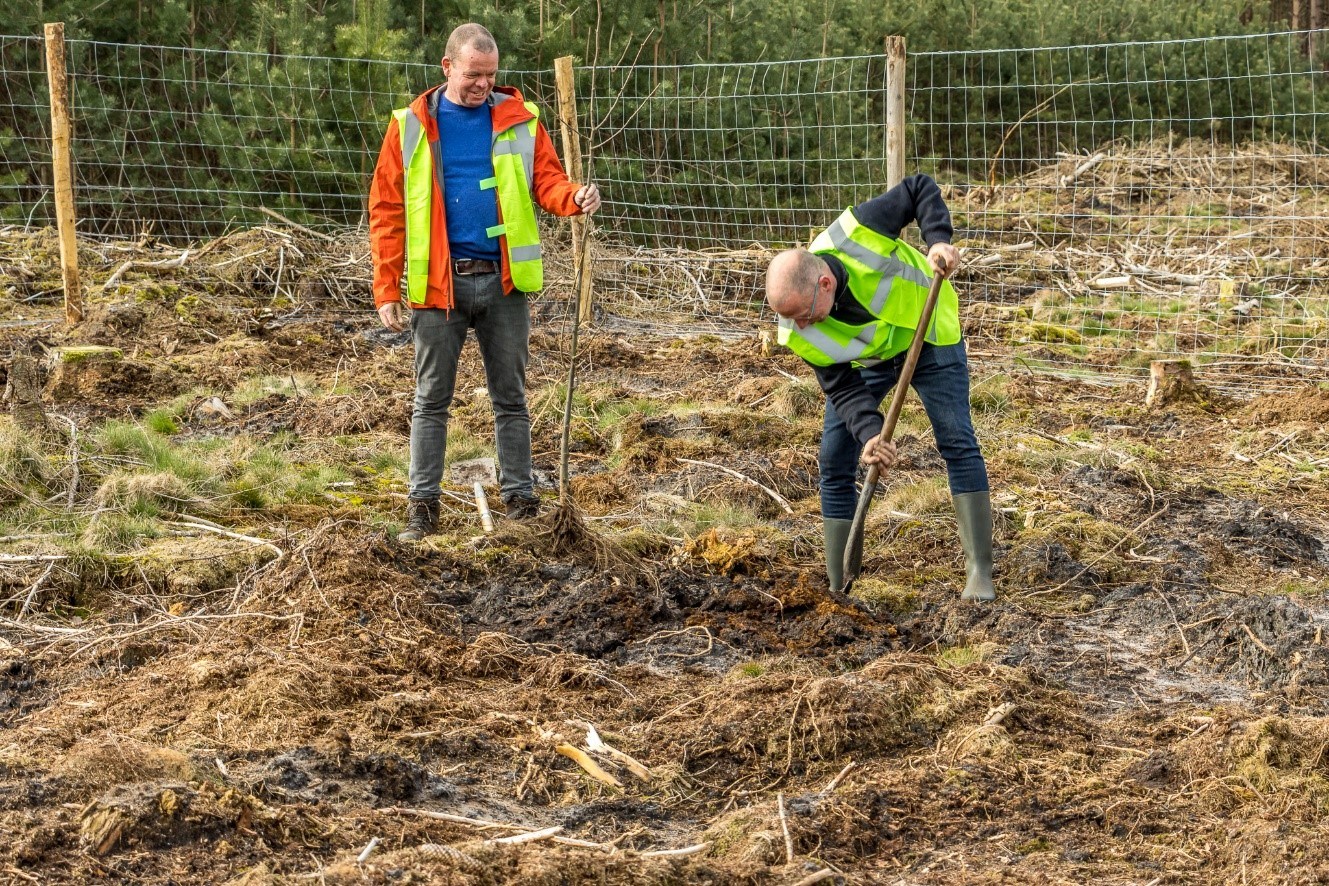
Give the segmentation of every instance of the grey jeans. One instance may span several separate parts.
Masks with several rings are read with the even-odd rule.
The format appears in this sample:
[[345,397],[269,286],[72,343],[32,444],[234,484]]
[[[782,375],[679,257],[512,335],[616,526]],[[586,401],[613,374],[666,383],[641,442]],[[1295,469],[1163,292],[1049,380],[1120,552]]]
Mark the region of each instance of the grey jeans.
[[415,353],[416,390],[410,436],[409,496],[429,500],[440,495],[450,409],[454,394],[459,357],[469,329],[474,328],[480,350],[495,419],[496,446],[500,472],[501,497],[533,496],[530,421],[524,385],[529,353],[529,305],[525,294],[518,292],[504,295],[500,273],[476,275],[453,275],[455,305],[451,310],[419,309],[410,314]]

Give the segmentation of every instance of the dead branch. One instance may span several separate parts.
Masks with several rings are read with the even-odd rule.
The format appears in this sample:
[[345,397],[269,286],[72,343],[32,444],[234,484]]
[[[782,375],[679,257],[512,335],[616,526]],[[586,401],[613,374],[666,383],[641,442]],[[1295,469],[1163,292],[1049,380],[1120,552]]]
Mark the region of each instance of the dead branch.
[[710,842],[704,842],[690,846],[676,849],[644,851],[640,853],[640,857],[645,858],[682,857],[693,855],[706,851],[710,846]]
[[264,206],[258,206],[257,210],[287,225],[293,229],[328,242],[336,242],[336,238],[326,234],[319,232],[300,224],[269,208]]
[[359,854],[355,862],[363,864],[372,854],[381,842],[381,838],[374,836]]
[[556,752],[572,760],[594,779],[609,786],[621,788],[622,784],[615,778],[607,772],[586,753],[566,743],[560,743],[555,748]]
[[831,878],[835,876],[835,872],[828,868],[824,868],[805,877],[795,882],[792,886],[811,886],[815,884]]
[[1245,622],[1241,622],[1240,625],[1244,631],[1255,645],[1272,658],[1277,658],[1275,652],[1266,644],[1257,637],[1249,626]]
[[273,542],[263,539],[234,532],[204,519],[190,516],[182,516],[171,522],[175,525],[185,526],[203,530],[226,537],[247,542],[259,546],[267,547],[275,552],[277,557],[269,563],[274,563],[284,557],[284,551]]
[[1062,187],[1067,187],[1076,181],[1079,177],[1093,168],[1105,160],[1109,155],[1105,152],[1098,152],[1093,155],[1087,160],[1077,166],[1071,173],[1060,178],[1060,183]]
[[178,268],[184,266],[190,255],[192,249],[185,249],[180,255],[174,258],[157,261],[148,261],[133,259],[125,261],[107,280],[103,285],[103,292],[108,291],[117,284],[123,274],[132,269],[144,269],[161,270]]
[[1053,588],[1044,590],[1027,592],[1021,596],[1030,597],[1056,593],[1080,578],[1094,566],[1116,550],[1132,536],[1139,537],[1139,533],[1158,518],[1168,511],[1169,507],[1166,505],[1127,533],[1114,545],[1089,562],[1073,576]]
[[521,833],[506,837],[492,839],[485,842],[495,845],[510,845],[538,841],[551,837],[562,832],[564,826],[556,825],[542,829]]
[[785,844],[787,864],[793,864],[794,860],[794,848],[792,838],[789,829],[785,808],[783,792],[777,792],[777,802],[779,818]]
[[856,764],[853,760],[850,760],[830,782],[819,793],[820,796],[826,796],[833,792],[844,778]]
[[754,486],[764,492],[783,508],[787,514],[793,514],[793,510],[789,502],[772,489],[737,471],[715,463],[684,458],[676,457],[677,461],[689,464],[712,467]]

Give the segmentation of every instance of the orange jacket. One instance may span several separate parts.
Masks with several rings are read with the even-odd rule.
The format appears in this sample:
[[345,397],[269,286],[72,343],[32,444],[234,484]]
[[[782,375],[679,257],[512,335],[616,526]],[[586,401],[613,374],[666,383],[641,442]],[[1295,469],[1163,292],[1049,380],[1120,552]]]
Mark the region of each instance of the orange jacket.
[[[374,268],[374,306],[401,301],[401,281],[405,259],[405,219],[403,193],[403,166],[399,128],[394,121],[388,127],[375,170],[369,197],[369,235]],[[581,213],[573,198],[580,186],[569,181],[544,125],[538,123],[532,195],[538,205],[554,215],[569,216]],[[450,309],[455,304],[444,205],[436,175],[431,204],[432,229],[428,283],[424,308]],[[514,99],[492,105],[491,118],[495,134],[532,119],[519,91],[511,87],[495,87]],[[417,97],[409,107],[420,120],[432,151],[439,138],[437,120],[427,107],[430,94],[444,87],[438,85]],[[505,238],[500,234],[504,292],[510,293],[514,288],[509,271]]]

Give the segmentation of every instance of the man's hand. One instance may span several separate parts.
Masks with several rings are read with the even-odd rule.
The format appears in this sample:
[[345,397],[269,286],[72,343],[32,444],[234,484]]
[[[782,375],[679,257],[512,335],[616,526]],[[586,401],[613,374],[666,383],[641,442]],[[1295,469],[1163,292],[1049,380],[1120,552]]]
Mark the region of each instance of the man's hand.
[[950,243],[939,242],[934,244],[927,253],[927,260],[934,273],[940,273],[944,277],[950,276],[959,265],[959,251]]
[[406,328],[406,317],[403,305],[399,302],[388,302],[378,307],[378,314],[383,325],[388,329],[394,332],[403,332]]
[[580,187],[574,196],[574,202],[582,209],[583,213],[588,215],[596,211],[601,206],[601,200],[598,188],[594,183]]
[[894,466],[898,460],[897,448],[893,441],[882,441],[880,434],[872,438],[864,445],[861,460],[864,464],[875,465],[882,470],[887,470]]

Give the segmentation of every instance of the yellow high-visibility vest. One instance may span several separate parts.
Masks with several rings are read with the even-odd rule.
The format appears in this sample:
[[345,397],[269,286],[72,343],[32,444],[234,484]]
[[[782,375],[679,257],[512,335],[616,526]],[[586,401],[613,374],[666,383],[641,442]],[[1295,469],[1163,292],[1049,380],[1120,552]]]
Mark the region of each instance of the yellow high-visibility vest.
[[[830,317],[799,330],[793,321],[781,317],[777,340],[816,367],[843,363],[868,364],[888,359],[908,349],[930,288],[932,274],[925,255],[903,241],[886,236],[861,224],[849,208],[827,229],[814,239],[810,252],[836,256],[847,270],[849,290],[874,319],[866,324],[848,324]],[[958,298],[949,279],[942,284],[937,305],[925,334],[925,341],[937,345],[950,345],[961,341]]]
[[[542,253],[531,186],[533,182],[536,138],[539,112],[536,105],[526,101],[525,106],[535,117],[493,135],[492,158],[495,175],[478,183],[482,189],[496,189],[502,223],[486,230],[489,237],[504,236],[509,272],[516,289],[525,292],[536,292],[543,287]],[[403,158],[407,294],[410,304],[425,304],[432,232],[430,226],[434,179],[442,192],[443,180],[437,142],[431,151],[422,122],[409,107],[393,111],[400,138]],[[492,92],[494,104],[510,99],[508,95]],[[431,108],[438,98],[431,96]]]

